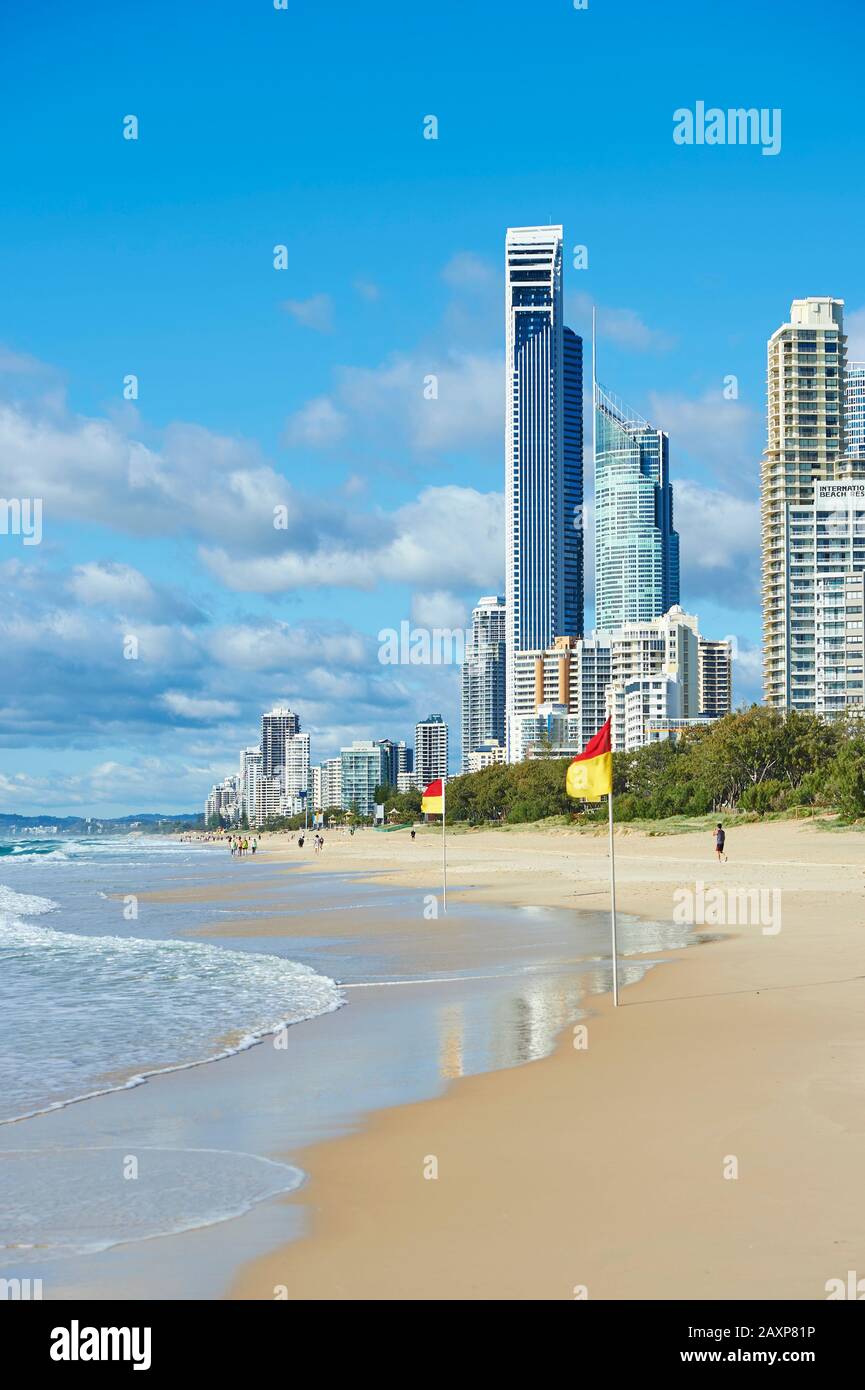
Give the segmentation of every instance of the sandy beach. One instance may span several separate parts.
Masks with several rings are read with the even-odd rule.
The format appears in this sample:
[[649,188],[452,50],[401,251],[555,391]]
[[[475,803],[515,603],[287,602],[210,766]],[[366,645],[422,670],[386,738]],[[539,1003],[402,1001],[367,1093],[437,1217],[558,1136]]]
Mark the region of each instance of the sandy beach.
[[[239,1270],[232,1297],[310,1299],[825,1298],[825,1281],[865,1265],[865,1219],[857,1193],[865,1156],[865,937],[862,836],[789,821],[745,826],[729,834],[729,862],[716,864],[709,835],[618,834],[616,851],[619,910],[669,922],[682,888],[760,889],[779,909],[771,923],[705,924],[707,943],[684,950],[625,990],[617,1012],[607,996],[594,1002],[584,1035],[565,1028],[552,1056],[522,1066],[454,1080],[441,1098],[379,1111],[359,1131],[291,1154],[310,1176],[302,1192],[281,1200],[312,1205],[308,1234]],[[448,848],[453,894],[487,902],[596,909],[606,906],[608,863],[605,836],[530,830],[455,833]],[[330,836],[323,856],[303,855],[306,874],[358,870],[418,892],[418,934],[448,932],[444,920],[424,920],[424,889],[436,881],[441,848],[437,835],[363,832],[350,839]],[[276,837],[262,845],[263,862],[296,861],[303,852]],[[255,922],[255,934],[280,932],[279,913]],[[237,920],[207,930],[237,936],[245,929]],[[292,935],[303,935],[301,919],[290,922]]]

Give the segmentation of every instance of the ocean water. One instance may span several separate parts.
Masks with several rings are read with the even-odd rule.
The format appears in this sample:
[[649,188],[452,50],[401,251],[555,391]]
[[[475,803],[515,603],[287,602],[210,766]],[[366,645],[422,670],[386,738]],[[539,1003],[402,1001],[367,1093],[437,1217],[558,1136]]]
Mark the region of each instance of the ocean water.
[[125,917],[138,893],[172,885],[206,853],[214,861],[216,853],[193,845],[142,838],[99,841],[13,841],[0,845],[0,1124],[114,1088],[137,1084],[152,1072],[198,1064],[243,1048],[276,1029],[340,1007],[342,997],[334,981],[303,964],[274,955],[233,951],[206,943],[159,936],[169,914],[136,908],[138,917]]

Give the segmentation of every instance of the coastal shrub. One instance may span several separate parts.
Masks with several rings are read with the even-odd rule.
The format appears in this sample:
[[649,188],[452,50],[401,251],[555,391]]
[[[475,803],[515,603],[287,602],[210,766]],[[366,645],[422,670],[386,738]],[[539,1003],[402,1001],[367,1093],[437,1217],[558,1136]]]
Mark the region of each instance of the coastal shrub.
[[629,821],[650,818],[651,814],[650,802],[631,793],[627,792],[615,797],[615,815],[618,821]]
[[784,784],[776,779],[768,779],[763,782],[751,785],[744,790],[739,799],[739,806],[743,809],[757,812],[761,816],[772,810],[783,809]]
[[835,804],[844,819],[855,819],[865,814],[865,739],[855,735],[839,748],[830,766],[829,783]]

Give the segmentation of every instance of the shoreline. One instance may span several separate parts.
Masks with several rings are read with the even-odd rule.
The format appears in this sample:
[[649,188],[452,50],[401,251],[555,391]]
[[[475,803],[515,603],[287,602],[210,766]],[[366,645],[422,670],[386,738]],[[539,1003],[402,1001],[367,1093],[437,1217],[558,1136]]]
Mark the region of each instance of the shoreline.
[[[617,860],[620,910],[656,916],[688,864],[691,877],[784,893],[784,929],[767,936],[757,928],[710,927],[725,934],[714,952],[688,947],[623,991],[622,1007],[614,1013],[609,995],[591,1000],[587,1048],[578,1051],[567,1029],[550,1056],[525,1065],[458,1079],[440,1097],[376,1111],[358,1132],[291,1153],[307,1174],[303,1199],[314,1208],[308,1234],[242,1268],[229,1297],[312,1299],[574,1299],[576,1287],[600,1298],[822,1298],[826,1281],[863,1262],[865,1220],[857,1211],[858,1174],[865,1159],[865,1123],[859,1119],[858,1075],[865,1053],[859,1017],[865,998],[865,971],[857,932],[862,874],[855,831],[821,838],[805,822],[737,828],[731,865],[713,865],[703,836],[679,835],[672,843],[637,834]],[[484,833],[452,841],[454,878],[486,878],[459,891],[487,901],[562,900],[562,880],[575,870],[581,876],[569,902],[587,907],[604,892],[606,856],[596,839],[545,836],[542,850],[526,835],[509,838],[514,862],[483,875],[476,864]],[[366,838],[364,858],[403,887],[431,877],[395,845],[385,854]],[[424,1177],[423,1165],[432,1155],[439,1160],[439,1177]],[[525,860],[525,849],[544,860],[547,873]],[[338,854],[332,857],[355,866],[359,853]]]
[[[237,911],[248,910],[243,939],[221,939],[220,947],[282,957],[341,980],[352,1003],[322,1024],[320,1015],[287,1029],[287,1049],[257,1045],[210,1066],[159,1068],[146,1085],[121,1087],[11,1124],[0,1142],[0,1159],[22,1211],[39,1211],[31,1194],[43,1185],[83,1184],[83,1211],[53,1198],[32,1221],[11,1223],[4,1265],[43,1278],[47,1297],[224,1297],[238,1268],[296,1233],[307,1212],[302,1200],[293,1208],[256,1195],[262,1170],[254,1155],[295,1171],[297,1164],[286,1156],[316,1139],[351,1132],[378,1110],[441,1091],[441,1078],[454,1070],[506,1066],[545,1049],[562,1008],[576,1009],[590,980],[572,960],[571,929],[553,912],[536,919],[532,941],[523,941],[519,913],[454,905],[445,930],[418,932],[415,895],[400,888],[360,886],[358,865],[321,864],[330,883],[300,872],[292,860],[280,874],[278,847],[268,864],[208,862],[138,888],[141,930],[183,939],[210,919],[217,929]],[[114,1165],[123,1154],[143,1154],[134,1220]],[[526,1024],[522,1010],[541,997],[553,1011]],[[280,913],[279,936],[261,937],[261,914]],[[227,1186],[212,1192],[205,1173],[215,1162],[216,1154]],[[417,989],[351,988],[394,980]],[[462,1014],[458,1048],[453,1033],[454,1014]],[[226,868],[227,894],[213,885]]]

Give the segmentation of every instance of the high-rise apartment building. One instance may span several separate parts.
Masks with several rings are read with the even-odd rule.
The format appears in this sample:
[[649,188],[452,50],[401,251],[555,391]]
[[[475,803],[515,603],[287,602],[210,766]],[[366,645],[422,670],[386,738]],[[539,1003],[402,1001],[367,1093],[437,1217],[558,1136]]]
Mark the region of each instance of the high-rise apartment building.
[[730,640],[712,640],[701,637],[699,639],[699,709],[701,714],[715,718],[721,718],[732,710],[732,649]]
[[559,638],[545,651],[517,653],[514,663],[514,707],[509,719],[510,756],[512,761],[519,761],[531,726],[516,723],[534,715],[543,707],[555,708],[557,714],[562,708],[575,723],[570,726],[570,733],[582,749],[607,719],[606,693],[611,679],[611,644],[608,634],[594,634],[586,638]]
[[324,761],[321,765],[321,809],[325,810],[342,806],[342,757],[338,756]]
[[848,362],[845,379],[844,406],[844,430],[845,452],[848,457],[865,460],[865,362]]
[[398,787],[401,774],[411,773],[413,766],[413,750],[406,745],[405,740],[395,741],[388,739],[377,740],[385,755],[385,783],[394,788]]
[[846,341],[843,325],[843,300],[826,297],[812,297],[793,301],[789,320],[773,333],[768,342],[767,411],[768,437],[761,472],[763,643],[764,703],[778,709],[802,706],[803,693],[793,688],[807,683],[792,680],[813,660],[814,616],[807,604],[792,601],[805,596],[793,588],[790,562],[791,534],[791,508],[812,508],[817,484],[857,473],[845,457],[843,398],[846,368]]
[[679,537],[673,526],[673,503],[669,472],[669,438],[595,381],[594,386],[595,436],[595,530],[596,628],[607,632],[626,622],[650,620],[664,614],[679,601]]
[[841,573],[820,575],[816,582],[815,656],[815,712],[829,718],[849,709],[861,715],[863,703],[863,610],[865,606],[865,570],[848,570]]
[[309,794],[312,808],[316,813],[320,812],[324,809],[322,799],[322,769],[320,765],[313,765],[310,769],[310,783]]
[[865,561],[865,478],[813,484],[813,499],[809,504],[788,506],[786,516],[787,542],[783,558],[786,571],[789,655],[787,707],[824,715],[838,714],[849,705],[862,706],[862,614],[859,605]]
[[[731,647],[729,641],[705,642],[698,630],[698,619],[675,605],[669,612],[649,622],[626,623],[610,634],[612,677],[607,696],[612,723],[613,749],[630,751],[640,748],[649,740],[649,725],[680,729],[692,724],[703,724],[731,711]],[[711,710],[703,707],[704,695],[714,701]]]
[[417,784],[421,789],[437,778],[448,778],[448,727],[440,714],[430,714],[426,720],[417,723],[415,733],[415,773]]
[[262,770],[263,777],[282,779],[283,773],[286,739],[300,732],[300,720],[298,715],[287,708],[278,706],[263,714],[261,738]]
[[370,740],[359,740],[341,751],[341,804],[343,809],[356,811],[360,816],[372,816],[375,803],[375,789],[384,784],[386,769],[386,755],[380,744]]
[[241,814],[245,816],[249,825],[254,824],[257,801],[257,788],[261,773],[262,758],[260,748],[252,746],[241,751],[239,772],[241,801]]
[[462,671],[461,744],[462,770],[468,771],[470,755],[483,745],[493,742],[505,745],[506,674],[506,639],[507,627],[505,598],[500,596],[486,596],[479,600],[472,613],[472,626]]
[[533,714],[516,714],[511,716],[511,735],[512,761],[518,762],[528,758],[573,756],[582,751],[579,716],[569,712],[567,706],[556,703],[541,704]]
[[286,737],[285,742],[283,787],[285,810],[285,815],[297,815],[305,809],[304,800],[308,794],[310,782],[310,735],[305,733],[294,733]]
[[240,780],[237,775],[233,775],[214,785],[206,801],[204,810],[206,827],[227,826],[235,824],[240,820],[241,814],[240,789]]
[[512,709],[512,657],[520,651],[545,649],[557,636],[579,636],[583,627],[583,593],[582,342],[562,321],[562,227],[508,228],[506,239],[506,402],[505,449],[507,663],[507,708]]

